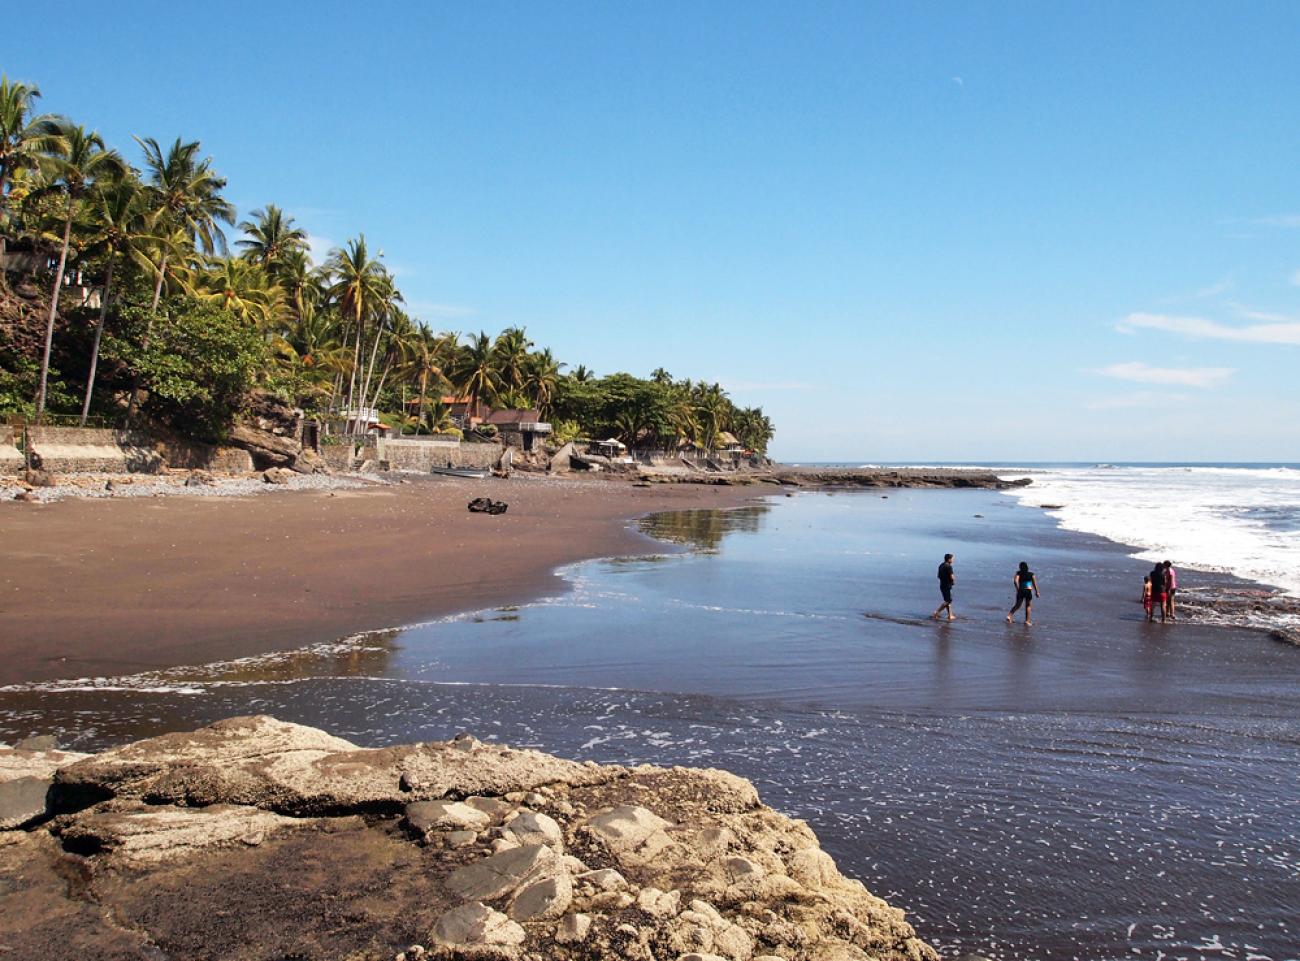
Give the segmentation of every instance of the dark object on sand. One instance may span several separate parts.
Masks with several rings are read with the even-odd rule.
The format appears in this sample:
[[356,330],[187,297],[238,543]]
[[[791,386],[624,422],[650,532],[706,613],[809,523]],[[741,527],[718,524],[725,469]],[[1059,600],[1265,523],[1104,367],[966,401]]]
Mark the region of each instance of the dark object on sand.
[[505,513],[508,507],[507,503],[500,501],[495,501],[486,497],[479,497],[469,501],[468,508],[470,512],[480,512],[495,515]]

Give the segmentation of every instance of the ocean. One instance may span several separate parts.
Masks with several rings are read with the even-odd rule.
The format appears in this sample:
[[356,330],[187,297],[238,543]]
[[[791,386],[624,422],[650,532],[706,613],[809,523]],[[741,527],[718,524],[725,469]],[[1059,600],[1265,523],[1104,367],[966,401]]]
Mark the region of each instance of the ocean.
[[[1263,622],[1147,624],[1137,599],[1149,557],[1170,554],[1189,597],[1293,591],[1300,475],[1295,468],[998,465],[1010,474],[1032,468],[1034,485],[1014,492],[923,490],[799,493],[736,510],[678,512],[646,520],[646,533],[688,551],[588,562],[563,571],[571,590],[543,601],[352,638],[291,654],[116,678],[22,685],[0,690],[0,740],[56,732],[70,746],[89,749],[239,713],[263,712],[322,727],[366,745],[451,736],[461,732],[586,760],[722,766],[754,780],[767,803],[810,823],[844,870],[907,911],[919,933],[949,955],[974,950],[995,959],[1231,958],[1268,961],[1300,958],[1300,649],[1271,639]],[[1021,559],[1030,562],[1043,588],[1031,628],[1005,624],[1013,571]],[[956,554],[956,623],[928,619],[939,601],[935,569],[945,551]]]

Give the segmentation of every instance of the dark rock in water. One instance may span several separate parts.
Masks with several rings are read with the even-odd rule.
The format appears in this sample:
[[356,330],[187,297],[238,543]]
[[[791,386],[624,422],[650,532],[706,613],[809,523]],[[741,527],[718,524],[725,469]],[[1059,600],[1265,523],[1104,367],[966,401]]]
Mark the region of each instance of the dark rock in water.
[[46,809],[46,797],[53,781],[47,777],[23,777],[0,782],[0,830],[5,831],[19,828],[44,816]]
[[1176,597],[1177,612],[1180,617],[1204,623],[1230,625],[1261,631],[1279,642],[1300,646],[1300,600],[1279,590],[1256,588],[1180,588]]
[[773,482],[787,485],[820,489],[885,488],[940,488],[1001,490],[1026,486],[1032,482],[1029,478],[1005,480],[992,471],[947,468],[777,468],[767,477]]

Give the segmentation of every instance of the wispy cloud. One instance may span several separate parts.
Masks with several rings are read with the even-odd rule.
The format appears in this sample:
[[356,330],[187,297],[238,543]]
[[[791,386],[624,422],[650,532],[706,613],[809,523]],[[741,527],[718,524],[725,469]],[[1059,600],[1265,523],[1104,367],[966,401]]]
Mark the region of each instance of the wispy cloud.
[[1112,378],[1146,384],[1206,388],[1217,386],[1227,381],[1236,371],[1232,368],[1211,367],[1203,368],[1172,368],[1154,367],[1140,361],[1113,364],[1099,369],[1095,373]]
[[313,234],[309,232],[306,238],[310,257],[315,264],[322,264],[327,257],[330,250],[338,246],[336,242],[329,238]]
[[1253,218],[1246,218],[1244,222],[1268,226],[1291,228],[1300,228],[1300,214],[1289,213],[1270,215]]
[[1085,406],[1092,410],[1111,410],[1154,407],[1161,404],[1183,404],[1193,399],[1187,395],[1152,391],[1138,391],[1129,393],[1099,398],[1089,402]]
[[1212,298],[1229,291],[1234,288],[1234,281],[1230,278],[1224,278],[1215,283],[1194,292],[1191,296],[1192,299],[1200,300]]
[[1269,344],[1300,345],[1300,323],[1278,315],[1252,312],[1246,316],[1267,322],[1240,326],[1235,326],[1199,317],[1144,313],[1131,313],[1115,327],[1121,332],[1131,333],[1138,329],[1158,330],[1198,339],[1208,339]]
[[1228,276],[1208,285],[1188,293],[1186,292],[1164,298],[1158,301],[1158,304],[1172,306],[1189,302],[1213,299],[1234,289],[1236,283],[1232,277]]

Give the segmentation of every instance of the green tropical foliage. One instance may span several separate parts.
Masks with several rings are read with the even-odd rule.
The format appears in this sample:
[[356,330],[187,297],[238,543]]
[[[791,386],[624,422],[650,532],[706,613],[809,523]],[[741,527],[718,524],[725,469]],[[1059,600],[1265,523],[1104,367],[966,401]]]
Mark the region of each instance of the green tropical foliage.
[[[569,366],[517,324],[495,334],[438,331],[410,316],[392,271],[362,233],[313,263],[306,233],[288,212],[269,202],[240,219],[225,196],[227,183],[197,140],[137,137],[136,169],[97,135],[63,117],[33,114],[38,89],[0,75],[0,257],[16,241],[29,251],[24,285],[38,278],[49,295],[40,305],[45,337],[0,343],[0,413],[50,411],[120,419],[142,416],[197,436],[218,437],[233,418],[244,392],[253,386],[277,392],[340,431],[363,431],[375,418],[407,433],[456,435],[479,427],[464,414],[485,407],[531,409],[555,424],[554,440],[617,437],[631,446],[717,448],[734,442],[763,453],[772,435],[772,422],[760,410],[737,407],[719,385],[675,379],[661,367],[644,379],[624,372],[599,377],[586,365]],[[238,223],[237,234],[227,247],[226,230]]]

